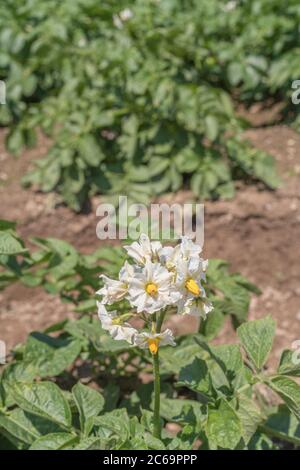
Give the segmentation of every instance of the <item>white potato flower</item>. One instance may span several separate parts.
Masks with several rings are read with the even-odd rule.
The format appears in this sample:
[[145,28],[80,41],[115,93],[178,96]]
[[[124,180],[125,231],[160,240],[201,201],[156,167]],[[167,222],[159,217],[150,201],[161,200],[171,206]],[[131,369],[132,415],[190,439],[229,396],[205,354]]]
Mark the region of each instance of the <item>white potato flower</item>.
[[211,302],[207,298],[204,290],[202,287],[201,291],[201,295],[197,297],[190,298],[183,303],[178,308],[180,312],[184,315],[191,315],[199,317],[205,319],[208,314],[213,310],[213,306]]
[[164,308],[169,305],[172,305],[179,300],[181,294],[175,291],[173,283],[173,275],[164,267],[159,263],[153,263],[148,260],[140,272],[137,271],[129,283],[128,294],[128,299],[131,305],[137,308],[137,313],[145,312],[151,314],[156,312]]
[[207,265],[207,261],[200,258],[191,258],[188,260],[183,260],[178,263],[177,268],[177,273],[175,283],[178,290],[184,295],[190,295],[198,296],[201,292],[201,281],[206,279],[205,272]]
[[170,272],[176,273],[177,266],[179,262],[180,262],[182,258],[181,256],[180,245],[178,245],[174,247],[169,246],[165,247],[162,248],[159,253],[160,261],[164,267],[165,266]]
[[181,297],[177,304],[178,313],[186,313],[195,314],[195,309],[190,308],[193,306],[198,305],[198,301],[203,303],[202,299],[206,297],[205,291],[201,283],[202,280],[205,280],[205,270],[207,266],[207,261],[195,257],[185,261],[181,261],[177,267],[177,273],[175,283],[176,287],[181,294]]
[[159,252],[160,262],[170,271],[176,273],[178,265],[183,261],[188,261],[191,259],[199,260],[199,256],[202,250],[201,246],[194,243],[190,238],[186,237],[182,237],[181,243],[172,248],[171,246],[162,248]]
[[199,257],[199,256],[202,251],[202,246],[195,244],[189,237],[183,236],[180,245],[180,250],[182,257],[183,260],[188,260],[193,257]]
[[151,242],[148,236],[142,233],[138,242],[134,242],[130,245],[124,246],[124,248],[127,252],[130,257],[139,265],[145,265],[148,260],[154,262],[159,260],[159,253],[162,248],[161,242],[157,241]]
[[156,354],[158,350],[159,346],[169,345],[176,346],[176,345],[172,331],[170,329],[166,329],[163,333],[151,333],[147,332],[137,333],[134,338],[134,345],[135,345],[143,349],[149,349],[152,354]]
[[110,279],[110,278],[104,275],[101,275],[100,278],[102,278],[104,282],[104,287],[97,291],[97,294],[102,296],[102,303],[110,305],[125,298],[128,292],[128,285],[130,280],[134,275],[134,267],[126,261],[124,265],[121,269],[119,275],[119,280]]
[[103,304],[97,302],[98,310],[98,315],[102,325],[103,329],[109,332],[113,339],[118,340],[124,340],[131,344],[134,344],[134,338],[137,333],[137,330],[127,323],[122,320],[122,317],[118,316],[117,311],[108,312]]

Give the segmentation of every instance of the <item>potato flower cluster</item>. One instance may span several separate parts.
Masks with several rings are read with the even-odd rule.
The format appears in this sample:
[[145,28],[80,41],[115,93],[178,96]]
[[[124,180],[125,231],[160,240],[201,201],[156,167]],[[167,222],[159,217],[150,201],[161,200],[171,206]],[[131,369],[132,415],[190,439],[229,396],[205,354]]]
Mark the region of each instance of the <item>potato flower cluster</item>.
[[[196,315],[204,319],[213,308],[211,303],[207,298],[203,283],[206,279],[205,273],[209,262],[200,257],[202,248],[187,237],[183,237],[180,243],[176,246],[164,246],[158,241],[151,241],[147,235],[141,234],[139,241],[124,247],[133,264],[126,261],[120,271],[118,280],[111,279],[104,275],[100,276],[105,284],[97,293],[102,298],[98,303],[98,313],[103,329],[107,330],[115,340],[125,340],[131,344],[143,348],[148,348],[152,354],[156,354],[159,346],[168,345],[175,346],[172,330],[156,331],[156,321],[158,313],[165,312],[171,307],[182,315]],[[108,311],[105,306],[114,304],[125,299],[128,301],[131,308],[129,313],[119,315],[117,311]],[[151,326],[150,331],[139,331],[127,322],[134,317],[139,317]]]

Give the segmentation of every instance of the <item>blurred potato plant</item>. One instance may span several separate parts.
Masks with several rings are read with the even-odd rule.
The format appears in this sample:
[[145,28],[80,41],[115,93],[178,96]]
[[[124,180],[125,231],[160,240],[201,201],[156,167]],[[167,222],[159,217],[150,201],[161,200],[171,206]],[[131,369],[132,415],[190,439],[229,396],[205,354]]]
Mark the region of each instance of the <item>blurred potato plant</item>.
[[35,163],[35,169],[24,178],[24,184],[35,184],[44,191],[57,190],[63,201],[78,211],[90,195],[101,192],[108,195],[126,194],[134,201],[144,202],[154,195],[190,187],[195,195],[202,198],[232,197],[234,193],[234,178],[261,180],[272,189],[279,183],[272,158],[240,138],[245,123],[234,112],[231,94],[246,102],[261,99],[286,87],[293,69],[281,85],[276,78],[276,68],[295,39],[300,7],[293,0],[284,5],[277,0],[246,2],[205,1],[124,2],[87,0],[42,1],[38,0],[8,0],[0,9],[0,77],[7,83],[7,105],[0,108],[0,123],[11,128],[7,138],[7,149],[19,154],[23,147],[35,145],[39,128],[51,137],[52,144],[47,155]]

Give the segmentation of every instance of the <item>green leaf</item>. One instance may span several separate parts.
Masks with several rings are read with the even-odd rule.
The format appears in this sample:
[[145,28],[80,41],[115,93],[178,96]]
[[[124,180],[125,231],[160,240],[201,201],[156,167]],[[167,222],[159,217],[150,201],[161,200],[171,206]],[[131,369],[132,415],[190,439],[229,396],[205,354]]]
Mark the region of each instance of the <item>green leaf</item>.
[[264,433],[257,431],[253,436],[248,444],[247,449],[248,450],[280,450],[280,446],[279,445],[274,443],[270,437]]
[[82,157],[89,165],[93,167],[97,167],[105,157],[100,146],[95,138],[91,135],[87,134],[79,140],[79,147]]
[[229,64],[227,71],[228,80],[232,86],[236,86],[241,81],[243,77],[243,73],[242,64],[237,62],[233,62]]
[[262,427],[263,431],[274,438],[289,442],[295,445],[300,446],[300,424],[298,419],[292,414],[289,411],[284,405],[278,407],[278,411],[270,415]]
[[61,426],[68,428],[71,426],[71,411],[68,403],[63,394],[57,385],[51,382],[44,382],[30,384],[24,383],[17,383],[13,385],[12,392],[16,403],[24,410],[50,420]]
[[217,409],[208,406],[208,416],[206,426],[206,432],[211,448],[234,449],[241,440],[243,431],[240,419],[236,412],[228,402],[222,399]]
[[196,196],[201,196],[202,194],[203,179],[203,175],[199,173],[194,173],[191,179],[190,185],[191,187],[191,189]]
[[237,283],[234,278],[228,278],[223,280],[221,288],[225,295],[224,304],[225,309],[226,313],[232,315],[236,318],[239,323],[244,322],[247,318],[249,307],[250,299],[249,292]]
[[19,240],[10,233],[6,231],[4,232],[0,231],[0,254],[10,255],[14,255],[26,252],[27,251],[23,246]]
[[99,437],[94,437],[90,436],[92,437],[85,438],[81,440],[78,444],[73,447],[73,450],[104,450],[106,449],[105,445],[105,441]]
[[9,413],[5,414],[0,413],[0,427],[3,427],[8,432],[16,438],[28,444],[32,444],[35,440],[41,436],[41,435],[46,434],[60,430],[58,426],[52,422],[40,417],[24,411],[20,408],[16,408]]
[[187,365],[192,358],[201,355],[201,350],[200,352],[199,347],[193,340],[193,336],[191,336],[186,340],[184,341],[175,348],[169,347],[161,348],[160,355],[161,367],[161,371],[165,373],[172,373],[176,374],[180,372],[181,368],[185,367],[186,363]]
[[161,397],[161,401],[160,416],[169,421],[178,422],[185,422],[186,418],[189,414],[190,410],[192,410],[194,416],[199,420],[203,421],[204,417],[202,407],[203,405],[199,402],[194,400],[184,399],[176,399]]
[[300,377],[300,365],[299,352],[297,351],[285,350],[282,354],[280,360],[278,371],[279,374],[295,376]]
[[39,437],[39,434],[34,427],[31,426],[31,422],[27,419],[25,414],[23,410],[18,408],[7,415],[0,413],[0,427],[2,427],[8,432],[16,438],[28,444],[30,444]]
[[17,382],[29,382],[33,381],[36,376],[38,372],[35,366],[30,363],[26,363],[22,361],[9,364],[4,370],[1,377],[0,387],[0,391],[1,399],[4,403],[6,407],[9,407],[15,405],[15,400],[12,391],[13,386]]
[[24,359],[27,361],[35,364],[38,369],[40,377],[49,377],[58,375],[64,371],[69,365],[73,363],[80,353],[81,349],[81,342],[78,340],[68,341],[50,337],[42,333],[34,332],[29,335],[25,346]]
[[185,386],[199,393],[208,401],[212,400],[211,394],[212,386],[211,379],[206,362],[199,358],[195,358],[192,363],[184,367],[180,370],[178,382],[178,386]]
[[[212,347],[210,347],[207,343],[196,337],[195,336],[195,340],[203,350],[203,356],[206,362],[209,372],[213,388],[217,393],[220,397],[231,395],[230,387],[230,383],[226,374],[226,368],[224,364],[218,357],[214,352]],[[213,389],[211,393],[212,396]]]
[[200,160],[198,155],[191,148],[187,147],[186,147],[176,155],[174,159],[176,166],[181,173],[191,173],[195,171],[196,171],[199,166]]
[[273,157],[269,155],[264,155],[264,154],[259,157],[261,158],[256,158],[254,164],[254,168],[255,176],[260,179],[268,186],[273,189],[277,188],[280,182],[280,180],[276,172],[276,170]]
[[61,450],[65,448],[68,448],[78,440],[78,438],[76,435],[69,433],[53,433],[42,437],[38,439],[31,445],[30,450]]
[[93,424],[93,418],[97,416],[102,410],[104,406],[104,399],[101,394],[97,391],[91,388],[80,383],[78,383],[72,388],[72,393],[77,407],[79,412],[81,430],[82,430],[85,436],[88,436],[92,428]]
[[4,428],[1,428],[0,437],[0,450],[27,450],[29,446],[28,444],[16,438],[5,430]]
[[218,121],[215,116],[211,115],[209,115],[205,117],[206,133],[207,137],[212,141],[213,141],[217,138],[219,130]]
[[42,191],[47,192],[48,192],[55,189],[55,188],[59,182],[61,175],[61,168],[59,164],[59,160],[57,159],[53,159],[55,160],[50,161],[46,168],[43,171],[43,181],[41,187]]
[[110,436],[117,436],[121,442],[126,442],[130,435],[130,423],[128,415],[125,409],[117,409],[102,415],[94,418],[94,426],[95,433],[101,437],[106,438]]
[[253,399],[243,394],[238,397],[238,404],[237,415],[239,416],[242,426],[242,434],[245,444],[249,444],[248,443],[251,438],[256,431],[259,425],[262,421],[263,417],[260,410],[256,404]]
[[148,449],[157,450],[164,450],[166,449],[165,446],[161,440],[154,437],[149,433],[146,432],[143,437]]
[[221,199],[231,199],[234,197],[235,193],[235,187],[232,181],[219,185],[216,189],[216,191],[218,195]]
[[237,389],[243,385],[247,383],[246,376],[246,369],[244,365],[239,345],[233,344],[224,345],[214,346],[211,348],[214,356],[218,359],[218,363],[221,365],[224,372],[228,380],[232,385],[234,389]]
[[283,376],[276,376],[267,382],[270,387],[283,399],[289,409],[294,413],[296,417],[300,420],[300,386],[290,378],[282,375]]
[[9,229],[14,230],[16,226],[16,223],[14,222],[3,219],[0,219],[0,231],[9,230]]
[[10,131],[10,132],[6,139],[6,145],[8,150],[12,153],[18,155],[22,149],[22,148],[24,144],[24,136],[22,130],[19,128],[15,128]]
[[22,83],[22,89],[23,93],[25,96],[29,96],[33,95],[35,88],[36,90],[37,82],[37,77],[34,75],[30,75],[24,79]]
[[201,324],[201,333],[209,340],[213,339],[219,332],[222,328],[224,324],[225,316],[221,311],[220,309],[214,308],[214,309]]
[[269,315],[263,319],[250,321],[241,325],[237,331],[240,340],[247,354],[257,369],[261,369],[265,363],[272,348],[276,323]]

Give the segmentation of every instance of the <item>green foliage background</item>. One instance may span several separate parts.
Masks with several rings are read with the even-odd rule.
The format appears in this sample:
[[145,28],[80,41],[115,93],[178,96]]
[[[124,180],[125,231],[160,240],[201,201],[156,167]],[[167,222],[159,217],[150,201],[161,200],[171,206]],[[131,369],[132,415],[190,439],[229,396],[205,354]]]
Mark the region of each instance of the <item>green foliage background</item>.
[[[38,127],[50,135],[53,143],[47,156],[37,162],[36,169],[23,180],[25,184],[35,183],[44,191],[57,190],[66,203],[78,211],[89,196],[97,192],[108,194],[128,194],[132,200],[145,201],[153,195],[190,187],[200,198],[231,197],[234,192],[233,178],[259,179],[272,188],[279,184],[271,157],[251,147],[240,135],[246,123],[237,117],[232,100],[247,103],[272,97],[284,101],[289,109],[292,80],[299,78],[298,28],[300,11],[298,1],[262,0],[229,2],[221,0],[200,1],[186,0],[145,1],[47,0],[9,0],[0,6],[0,77],[7,82],[7,106],[0,107],[0,122],[11,127],[6,143],[10,152],[19,153],[24,146],[35,144]],[[133,16],[122,23],[121,12],[127,7]]]

